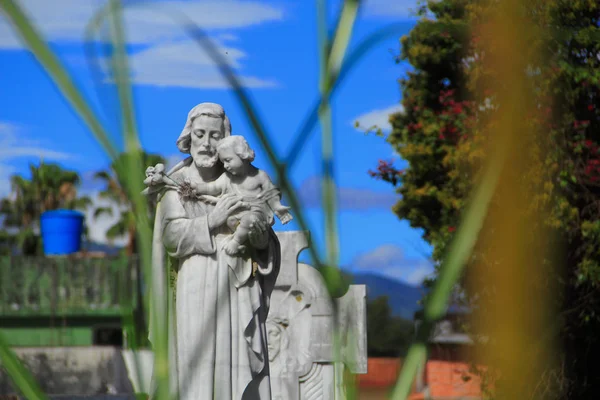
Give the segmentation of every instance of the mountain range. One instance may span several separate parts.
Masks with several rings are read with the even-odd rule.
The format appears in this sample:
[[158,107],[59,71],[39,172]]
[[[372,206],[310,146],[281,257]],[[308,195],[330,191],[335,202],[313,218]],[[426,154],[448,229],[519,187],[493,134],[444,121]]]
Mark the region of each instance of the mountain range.
[[418,304],[425,292],[424,288],[410,285],[406,283],[379,275],[373,274],[353,274],[351,280],[353,284],[363,284],[367,286],[367,300],[369,301],[381,296],[387,296],[389,305],[393,316],[401,317],[406,319],[413,320],[414,314],[422,307]]

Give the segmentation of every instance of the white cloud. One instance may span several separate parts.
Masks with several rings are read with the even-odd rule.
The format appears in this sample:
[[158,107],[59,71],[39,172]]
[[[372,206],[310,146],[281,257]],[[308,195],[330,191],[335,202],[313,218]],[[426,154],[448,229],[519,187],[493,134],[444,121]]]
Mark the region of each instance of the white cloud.
[[38,161],[41,159],[53,161],[73,160],[77,157],[75,155],[51,149],[48,144],[37,140],[30,139],[26,136],[27,130],[23,127],[19,125],[7,122],[0,122],[0,197],[6,196],[10,191],[10,176],[16,172],[10,161],[19,158],[29,158]]
[[[90,241],[101,244],[109,244],[119,246],[125,246],[128,241],[128,236],[126,235],[111,242],[107,240],[106,235],[107,230],[120,219],[121,209],[123,208],[108,200],[100,198],[98,189],[93,191],[81,191],[81,195],[90,197],[92,201],[92,206],[85,211],[85,222],[88,228],[88,236]],[[112,211],[112,215],[103,214],[97,218],[94,218],[94,210],[99,207],[110,207]]]
[[228,33],[224,33],[217,36],[217,39],[223,41],[238,41],[239,39],[239,37],[233,34]]
[[410,19],[414,18],[414,14],[418,9],[417,0],[365,0],[363,8],[367,16],[391,18],[398,19],[396,18]]
[[405,281],[409,283],[414,285],[418,285],[422,283],[425,278],[432,273],[432,268],[430,264],[426,262],[422,261],[421,265],[416,267],[407,277],[406,275]]
[[[285,15],[281,9],[258,1],[226,0],[206,0],[201,2],[181,1],[154,1],[155,7],[149,3],[125,9],[124,16],[127,42],[143,49],[131,54],[132,83],[140,85],[202,88],[228,88],[229,84],[223,79],[211,60],[195,42],[188,37],[182,26],[183,21],[172,18],[173,14],[183,16],[209,32],[223,55],[237,71],[242,85],[255,88],[268,88],[277,87],[276,81],[245,75],[241,70],[241,60],[248,56],[241,48],[223,46],[222,42],[236,42],[238,38],[231,30],[246,28],[268,22],[281,21]],[[22,6],[48,40],[55,43],[84,43],[86,26],[98,10],[106,4],[106,0],[22,0]],[[5,18],[0,17],[0,49],[24,49],[22,45]],[[106,41],[107,22],[96,35],[95,40]],[[66,56],[72,65],[86,65],[80,57]]]
[[393,279],[400,280],[412,285],[418,285],[422,283],[424,278],[433,272],[433,267],[430,261],[423,258],[416,258],[406,257],[402,248],[392,244],[386,244],[378,247],[369,252],[360,255],[355,258],[351,265],[355,272],[372,273],[384,275]]
[[[180,42],[170,43],[153,46],[134,54],[130,58],[132,73],[132,81],[137,84],[144,85],[207,88],[228,88],[229,84],[220,74],[210,57],[200,49],[196,43],[188,40]],[[241,66],[241,60],[247,57],[246,53],[239,49],[220,45],[218,49],[232,67],[239,70]],[[249,76],[241,76],[240,80],[245,87],[265,88],[278,86],[275,81]]]
[[404,111],[403,105],[397,104],[383,109],[379,109],[368,112],[357,117],[351,122],[354,127],[356,121],[359,123],[359,127],[356,129],[370,129],[374,127],[380,128],[385,132],[391,131],[392,127],[389,121],[389,117],[391,114],[400,113]]
[[[148,2],[139,6],[125,8],[124,16],[128,42],[132,44],[148,44],[160,41],[167,41],[184,37],[184,33],[177,19],[173,19],[171,15],[183,15],[205,29],[213,31],[217,30],[245,28],[267,22],[283,20],[284,14],[282,10],[258,1],[226,0],[206,0],[201,2],[181,1],[154,1],[158,8]],[[86,26],[98,10],[106,4],[107,0],[22,0],[18,2],[43,34],[50,42],[80,42],[84,40]],[[0,48],[11,49],[23,48],[6,19],[0,18]]]
[[368,253],[362,254],[355,258],[353,265],[362,269],[378,269],[384,266],[388,266],[400,260],[404,259],[404,251],[396,245],[387,244],[380,246]]
[[[398,200],[398,195],[392,191],[374,191],[369,189],[346,187],[337,187],[337,196],[338,206],[340,210],[358,210],[381,209],[390,209]],[[298,191],[303,206],[310,208],[316,208],[321,207],[321,186],[322,182],[320,177],[316,176],[307,179],[303,182]]]

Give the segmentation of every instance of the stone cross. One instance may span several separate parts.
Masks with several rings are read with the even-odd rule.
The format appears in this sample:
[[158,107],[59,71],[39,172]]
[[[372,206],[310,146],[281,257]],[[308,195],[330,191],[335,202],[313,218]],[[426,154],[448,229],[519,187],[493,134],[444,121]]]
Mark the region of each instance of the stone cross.
[[[273,400],[331,400],[337,397],[334,393],[340,393],[339,388],[335,388],[334,364],[337,363],[353,373],[366,373],[367,360],[366,347],[366,290],[364,285],[351,285],[349,291],[342,297],[334,300],[330,297],[320,272],[309,265],[298,262],[299,253],[309,246],[309,238],[307,233],[297,232],[276,232],[281,246],[281,269],[271,297],[269,315],[267,322],[271,383]],[[334,354],[334,339],[336,333],[342,347],[339,355]]]

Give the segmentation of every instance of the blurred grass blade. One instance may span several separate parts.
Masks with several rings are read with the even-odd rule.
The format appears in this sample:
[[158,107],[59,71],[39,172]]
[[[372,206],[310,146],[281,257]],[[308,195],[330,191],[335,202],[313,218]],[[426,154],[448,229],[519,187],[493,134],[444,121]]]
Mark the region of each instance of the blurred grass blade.
[[423,365],[426,360],[428,340],[435,322],[442,318],[446,312],[451,294],[472,252],[489,209],[489,205],[496,189],[501,172],[508,156],[508,139],[505,135],[497,139],[498,145],[492,153],[490,160],[469,204],[459,227],[457,233],[441,266],[439,275],[431,294],[425,303],[423,320],[417,330],[415,342],[410,347],[392,396],[392,400],[403,400],[407,398],[418,369]]
[[[339,238],[337,222],[337,210],[336,187],[334,177],[334,147],[331,109],[329,104],[332,75],[338,71],[344,57],[353,29],[358,9],[359,0],[348,0],[344,1],[332,45],[331,50],[327,24],[327,0],[316,0],[317,18],[317,32],[319,55],[319,89],[321,97],[321,102],[319,108],[319,118],[321,126],[322,178],[322,201],[325,223],[326,263],[334,273],[324,276],[330,293],[339,293],[343,281],[338,269],[339,259]],[[344,368],[341,356],[341,345],[338,333],[334,332],[333,354],[334,364],[334,398],[343,398],[347,392],[352,397],[352,392],[343,386],[347,383],[343,378]]]
[[[130,81],[130,72],[127,60],[126,41],[123,24],[123,10],[120,0],[110,0],[108,7],[110,7],[110,28],[113,47],[113,55],[111,59],[111,65],[117,89],[122,116],[123,134],[125,140],[126,156],[118,171],[119,179],[125,187],[133,206],[136,225],[136,230],[145,282],[152,287],[153,278],[152,269],[152,232],[149,222],[147,201],[141,193],[143,189],[144,167],[142,161],[135,117],[132,91]],[[156,323],[152,323],[153,337],[157,339],[153,342],[154,360],[154,374],[157,384],[156,399],[167,399],[170,393],[169,378],[168,336],[163,328],[167,325],[167,316],[165,310],[165,300],[159,296],[152,296],[150,308]]]
[[[358,44],[355,49],[351,50],[340,67],[339,71],[333,71],[330,80],[329,98],[331,98],[338,88],[355,66],[367,52],[383,41],[397,34],[402,30],[406,29],[406,23],[392,24],[369,35]],[[292,169],[300,154],[304,146],[310,138],[310,135],[318,121],[318,114],[323,98],[319,95],[313,102],[313,104],[296,133],[292,135],[293,141],[285,161],[288,170]]]
[[[541,203],[531,207],[545,192],[546,188],[556,184],[556,177],[542,161],[547,158],[549,149],[554,152],[556,136],[549,133],[545,125],[532,121],[544,119],[540,106],[539,81],[529,73],[531,66],[549,65],[546,39],[535,30],[536,18],[528,12],[531,2],[523,0],[506,0],[494,6],[492,19],[480,30],[486,56],[483,61],[485,70],[494,72],[494,79],[489,88],[495,95],[498,112],[488,131],[492,137],[502,136],[510,140],[511,161],[503,171],[493,209],[487,219],[482,242],[480,259],[491,260],[495,265],[490,268],[479,262],[473,269],[477,282],[482,282],[484,287],[493,288],[493,299],[485,302],[485,312],[478,313],[475,321],[476,331],[489,335],[491,344],[477,347],[479,359],[493,373],[499,372],[500,376],[494,383],[494,391],[497,398],[518,399],[539,399],[572,397],[573,393],[555,393],[559,387],[548,381],[548,371],[554,371],[557,352],[551,335],[544,338],[558,319],[565,316],[555,308],[560,292],[554,277],[562,278],[563,257],[560,253],[561,244],[548,224],[550,205]],[[530,351],[545,338],[547,346],[544,351],[537,353]],[[528,43],[526,50],[513,45],[518,42]]]
[[[329,77],[329,51],[330,41],[328,36],[327,17],[327,2],[323,0],[316,0],[317,18],[317,32],[319,55],[319,89],[322,101],[319,110],[319,119],[321,127],[321,144],[322,166],[321,176],[322,190],[322,204],[325,222],[326,264],[331,267],[337,267],[339,250],[337,226],[336,202],[336,194],[334,178],[333,149],[333,138],[331,112],[328,101]],[[348,1],[345,1],[342,8],[342,16],[349,15],[343,11],[347,8]]]
[[122,113],[123,132],[125,140],[125,147],[128,152],[139,150],[139,143],[137,137],[137,127],[134,114],[134,108],[133,99],[129,76],[129,69],[127,60],[125,36],[122,21],[122,8],[120,0],[109,0],[109,6],[111,10],[110,27],[112,43],[113,45],[112,68],[117,89],[120,106]]
[[[333,75],[338,73],[340,69],[345,56],[347,48],[349,44],[361,2],[361,0],[346,0],[343,5],[338,25],[335,32],[332,43],[330,52],[327,59],[327,82],[330,83]],[[327,93],[329,93],[331,88],[327,87]]]
[[24,397],[31,400],[38,400],[47,399],[47,398],[37,383],[32,375],[25,367],[8,345],[2,332],[0,332],[0,366],[5,370],[17,389],[21,392]]
[[328,36],[327,17],[327,2],[323,0],[317,0],[317,31],[318,45],[320,57],[319,62],[319,88],[321,96],[321,104],[319,108],[319,118],[321,126],[322,160],[323,164],[322,175],[322,202],[325,218],[325,231],[327,258],[327,265],[334,267],[338,267],[339,248],[337,227],[336,194],[336,187],[334,177],[334,158],[333,135],[331,109],[329,103],[332,75],[338,71],[346,52],[347,47],[351,37],[359,6],[359,0],[346,0],[343,4],[332,46],[330,52],[330,41]]
[[23,12],[21,8],[12,0],[2,0],[0,6],[19,35],[44,69],[51,79],[57,86],[74,109],[84,121],[111,159],[116,159],[118,153],[116,148],[111,141],[109,136],[84,98],[84,97],[64,68],[58,58],[43,39],[37,30]]

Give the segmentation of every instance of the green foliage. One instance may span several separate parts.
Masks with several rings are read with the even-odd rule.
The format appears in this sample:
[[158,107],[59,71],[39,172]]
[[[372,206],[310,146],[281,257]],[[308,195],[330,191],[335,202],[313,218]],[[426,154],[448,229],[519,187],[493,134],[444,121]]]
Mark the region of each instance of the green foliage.
[[382,296],[367,302],[367,344],[369,357],[400,357],[404,356],[412,340],[414,327],[413,322],[399,317],[392,317],[387,296]]
[[[545,51],[543,64],[529,66],[528,76],[539,110],[530,119],[531,126],[544,132],[544,143],[531,143],[530,155],[533,167],[528,178],[541,185],[529,201],[529,211],[548,210],[548,217],[543,228],[548,232],[555,232],[567,250],[563,265],[566,271],[550,278],[561,290],[557,300],[564,321],[561,332],[565,348],[570,349],[569,374],[578,380],[580,393],[585,393],[587,373],[584,368],[588,346],[594,343],[600,320],[597,310],[600,303],[600,252],[598,245],[600,210],[600,118],[598,102],[600,95],[600,2],[585,0],[542,0],[523,3],[525,12],[537,29],[535,37],[522,39],[524,43],[537,43]],[[422,19],[402,41],[401,59],[410,63],[413,68],[401,82],[404,112],[391,116],[393,131],[386,140],[408,163],[408,168],[400,172],[385,162],[371,175],[394,184],[402,199],[393,208],[398,217],[408,220],[412,227],[423,229],[424,239],[434,246],[433,259],[442,261],[462,215],[468,195],[479,178],[482,164],[495,150],[486,147],[486,130],[494,121],[494,111],[501,106],[488,88],[495,75],[493,68],[486,64],[479,30],[486,14],[496,3],[492,1],[458,0],[428,1],[429,10],[436,16],[435,20]],[[491,288],[472,283],[466,288],[482,302]],[[572,342],[577,334],[582,342]]]
[[38,166],[30,164],[30,172],[31,178],[27,179],[19,175],[12,175],[11,180],[11,196],[0,200],[0,215],[4,216],[3,226],[11,228],[18,228],[19,232],[11,238],[24,255],[40,255],[42,251],[41,238],[35,233],[39,225],[39,221],[42,214],[47,211],[59,209],[85,209],[92,203],[88,197],[77,196],[77,188],[80,183],[80,176],[75,172],[64,169],[57,164],[45,163],[42,160]]
[[[110,170],[105,170],[99,171],[95,174],[95,178],[104,181],[104,188],[100,193],[100,198],[106,199],[117,205],[121,208],[120,215],[116,222],[106,230],[106,239],[113,240],[129,234],[129,241],[126,252],[130,255],[136,252],[136,218],[134,207],[130,198],[127,187],[128,181],[128,171],[130,158],[126,153],[122,153],[111,165]],[[153,166],[159,163],[165,163],[165,159],[161,156],[157,154],[150,154],[143,151],[139,151],[139,156],[144,166]],[[94,219],[106,214],[112,216],[112,207],[97,207],[94,212]],[[149,218],[153,220],[155,212],[155,205],[150,210]]]

